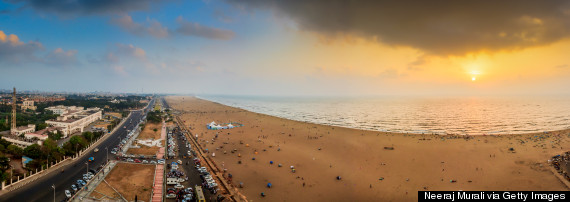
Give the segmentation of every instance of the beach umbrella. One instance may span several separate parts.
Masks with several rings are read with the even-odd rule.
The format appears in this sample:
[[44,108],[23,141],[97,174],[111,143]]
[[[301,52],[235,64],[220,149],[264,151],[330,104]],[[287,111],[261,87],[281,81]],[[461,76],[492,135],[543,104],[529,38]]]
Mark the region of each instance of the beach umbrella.
[[273,164],[273,161],[270,161],[270,164]]
[[267,185],[268,188],[271,188],[272,186],[271,182],[270,184],[269,182]]

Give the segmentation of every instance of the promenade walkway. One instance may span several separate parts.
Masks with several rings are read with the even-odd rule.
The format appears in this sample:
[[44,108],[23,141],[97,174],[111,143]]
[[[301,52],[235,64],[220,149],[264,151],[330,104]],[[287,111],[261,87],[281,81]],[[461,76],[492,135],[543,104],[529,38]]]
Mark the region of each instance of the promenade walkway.
[[[154,202],[162,202],[163,193],[164,187],[164,164],[158,164],[155,169],[154,181],[152,200]],[[166,124],[163,120],[163,124],[161,132],[161,140],[165,140],[166,138]],[[163,159],[165,151],[165,147],[161,147],[157,155],[157,159]]]

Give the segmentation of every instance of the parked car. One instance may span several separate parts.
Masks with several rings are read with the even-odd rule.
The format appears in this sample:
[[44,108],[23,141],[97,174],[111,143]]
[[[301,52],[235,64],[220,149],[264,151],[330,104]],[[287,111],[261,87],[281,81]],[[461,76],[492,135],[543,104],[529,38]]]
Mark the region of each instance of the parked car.
[[137,159],[135,159],[134,162],[137,163],[141,163],[141,160]]
[[176,198],[176,195],[174,194],[170,194],[166,195],[166,198]]
[[126,160],[128,161],[126,162],[134,162],[134,160],[130,158]]
[[77,186],[74,184],[72,185],[71,186],[71,187],[74,192],[78,190]]
[[71,196],[72,196],[70,191],[69,190],[65,190],[65,194],[67,198],[71,198]]
[[142,163],[146,163],[145,164],[150,162],[146,161],[148,160],[143,160]]
[[153,160],[151,160],[150,163],[153,164],[157,164],[157,162]]
[[174,186],[174,188],[179,189],[184,189],[184,186],[180,184],[178,184]]

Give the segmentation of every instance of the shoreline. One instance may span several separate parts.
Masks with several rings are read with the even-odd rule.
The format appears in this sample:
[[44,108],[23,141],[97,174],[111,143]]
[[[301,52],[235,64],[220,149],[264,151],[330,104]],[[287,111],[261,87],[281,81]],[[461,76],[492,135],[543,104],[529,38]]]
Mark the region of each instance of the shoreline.
[[344,128],[360,130],[376,132],[380,132],[398,134],[402,134],[433,135],[439,135],[443,136],[447,135],[468,136],[487,136],[510,135],[525,135],[538,134],[546,132],[570,132],[570,127],[565,129],[558,129],[533,132],[521,133],[492,133],[484,134],[486,133],[474,134],[469,134],[447,133],[448,132],[442,133],[427,132],[425,133],[403,132],[376,130],[365,128],[350,127],[339,125],[334,125],[323,123],[318,123],[314,122],[297,120],[264,113],[256,112],[236,106],[232,106],[221,103],[217,101],[213,101],[208,99],[196,96],[183,96],[186,97],[194,97],[194,98],[206,101],[225,106],[250,112],[274,117],[282,119],[304,123],[322,125],[334,127],[340,127]]
[[[411,134],[371,131],[301,122],[249,111],[193,97],[170,96],[166,98],[173,109],[181,112],[180,116],[191,128],[193,135],[198,134],[198,142],[206,149],[215,154],[212,158],[217,165],[226,169],[234,176],[234,186],[239,182],[244,182],[244,188],[238,188],[251,200],[289,200],[314,201],[347,200],[371,201],[380,199],[386,201],[417,200],[416,191],[431,190],[569,190],[548,169],[546,162],[553,154],[561,153],[570,146],[570,130],[523,134],[503,135],[453,135]],[[245,126],[232,129],[214,130],[207,130],[205,125],[212,121],[221,122],[239,122]],[[273,183],[273,188],[266,188],[266,183]],[[295,173],[288,167],[292,165],[297,169]],[[335,176],[342,176],[342,180],[336,180]],[[259,196],[262,191],[267,197]]]

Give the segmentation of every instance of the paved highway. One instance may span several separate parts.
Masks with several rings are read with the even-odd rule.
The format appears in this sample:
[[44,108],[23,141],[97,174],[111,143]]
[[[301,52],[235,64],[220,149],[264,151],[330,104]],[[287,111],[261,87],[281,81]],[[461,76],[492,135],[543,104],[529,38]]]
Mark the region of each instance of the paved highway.
[[[26,185],[23,187],[5,194],[0,197],[0,201],[54,201],[54,193],[52,187],[53,183],[56,189],[55,196],[55,201],[65,201],[66,198],[64,190],[71,190],[71,185],[75,183],[78,179],[82,179],[87,170],[86,163],[89,157],[94,157],[95,161],[89,163],[89,169],[95,169],[105,163],[107,157],[106,148],[107,146],[109,151],[113,148],[118,145],[120,140],[126,137],[128,130],[133,130],[139,122],[152,106],[154,102],[154,99],[144,111],[141,110],[133,111],[129,119],[124,122],[113,134],[106,134],[111,136],[101,142],[98,146],[90,148],[84,156],[75,160],[70,164],[63,167],[64,171],[62,174],[59,170],[50,173],[42,177],[36,181]],[[99,152],[93,152],[93,148],[98,148]],[[109,159],[116,157],[109,153]]]

